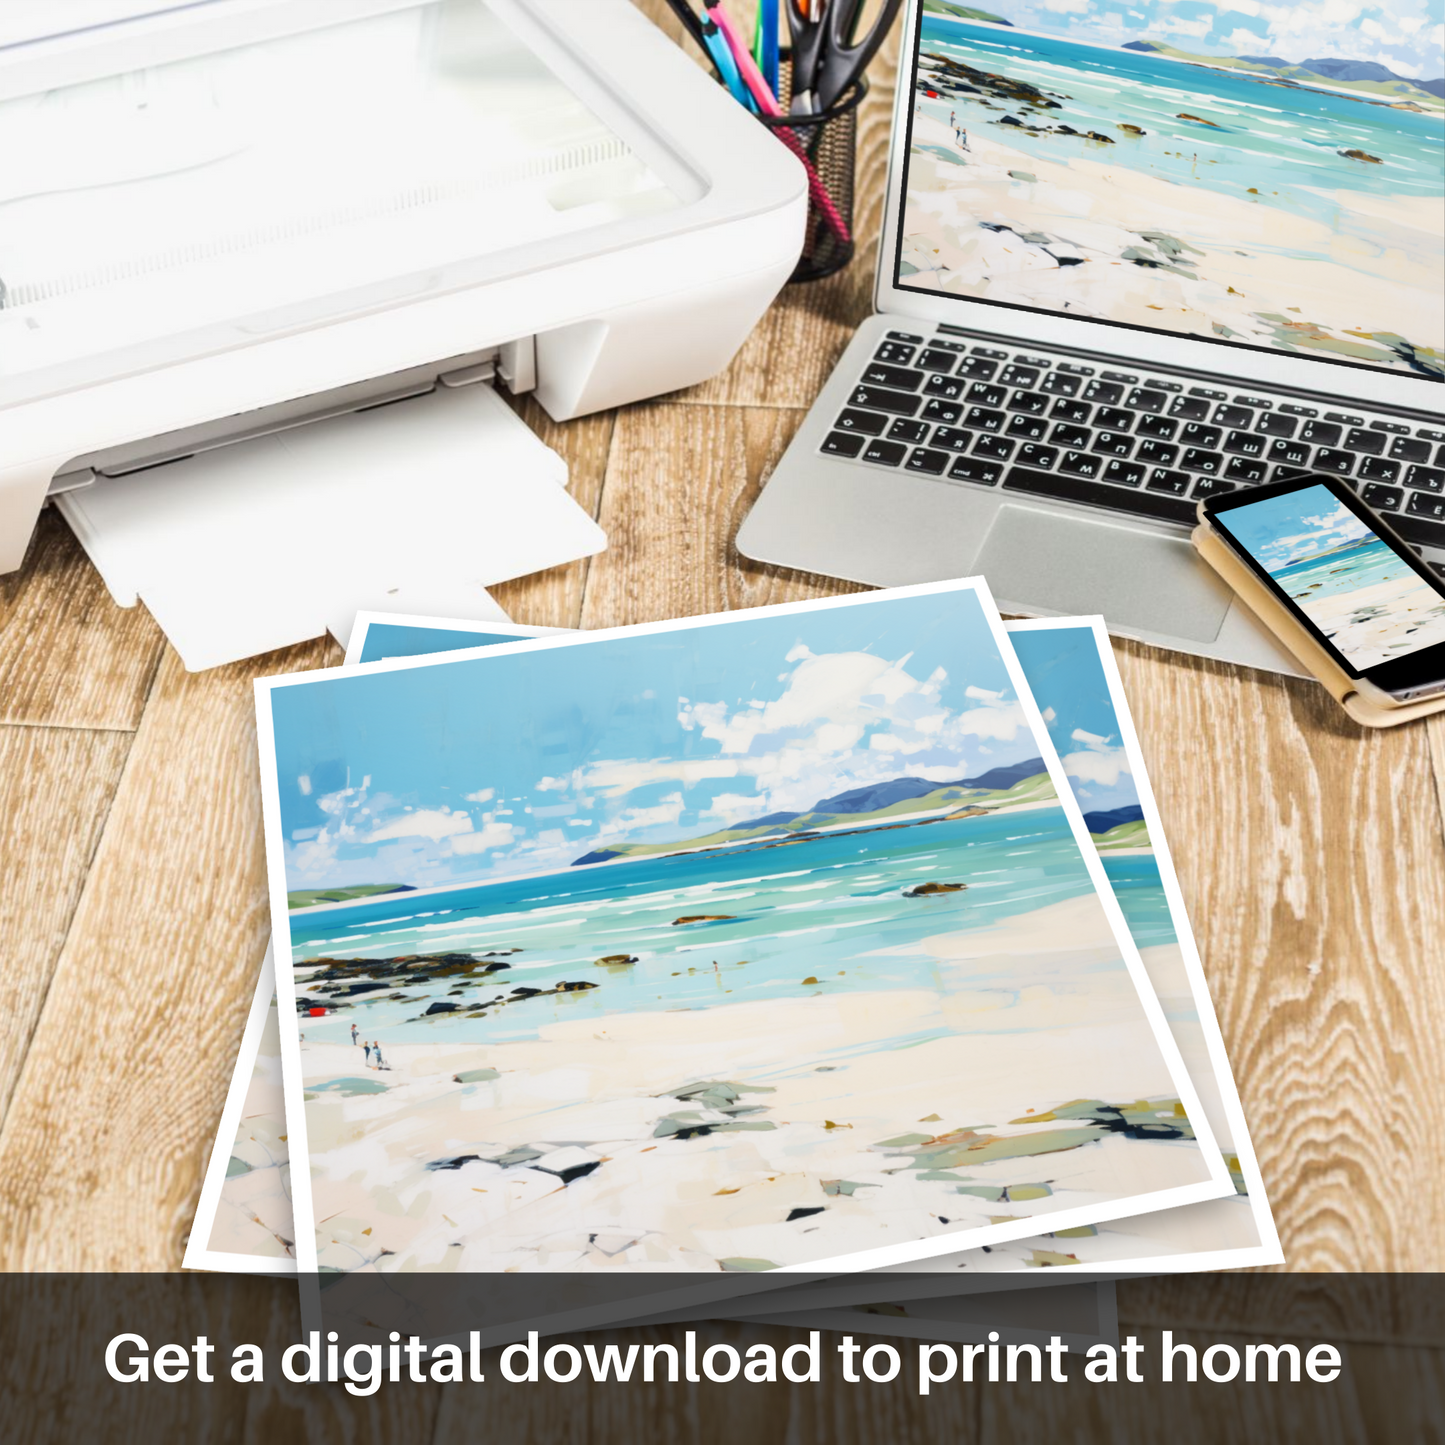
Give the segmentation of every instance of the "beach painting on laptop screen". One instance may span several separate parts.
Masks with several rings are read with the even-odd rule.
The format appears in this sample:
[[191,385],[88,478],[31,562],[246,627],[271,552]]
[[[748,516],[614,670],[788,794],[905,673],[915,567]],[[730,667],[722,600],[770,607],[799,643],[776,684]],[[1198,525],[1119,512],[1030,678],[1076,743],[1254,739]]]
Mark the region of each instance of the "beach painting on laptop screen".
[[305,1091],[289,1132],[310,1167],[293,1175],[301,1269],[757,1270],[849,1261],[880,1265],[1228,1193],[1228,1173],[988,596],[967,582],[539,642],[258,684],[268,838],[288,1089]]
[[969,7],[947,0],[922,0],[897,285],[1436,377],[1445,374],[1445,96],[1439,10],[1434,0],[1280,5],[1208,0],[1030,0]]

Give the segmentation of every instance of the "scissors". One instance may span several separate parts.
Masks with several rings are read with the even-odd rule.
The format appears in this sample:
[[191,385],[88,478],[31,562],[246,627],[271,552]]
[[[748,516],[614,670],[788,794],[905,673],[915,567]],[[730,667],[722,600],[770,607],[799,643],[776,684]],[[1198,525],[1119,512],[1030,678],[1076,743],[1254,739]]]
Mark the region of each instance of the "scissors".
[[827,110],[857,80],[882,44],[900,8],[901,0],[884,0],[873,25],[860,40],[857,34],[866,0],[786,0],[792,47],[793,100],[790,109],[795,114]]

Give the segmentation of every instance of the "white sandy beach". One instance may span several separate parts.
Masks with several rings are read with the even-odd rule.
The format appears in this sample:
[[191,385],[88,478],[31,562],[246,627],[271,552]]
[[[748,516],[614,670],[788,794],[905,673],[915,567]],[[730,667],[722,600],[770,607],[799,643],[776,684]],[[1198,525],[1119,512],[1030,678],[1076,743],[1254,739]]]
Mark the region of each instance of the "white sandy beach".
[[[1269,346],[1322,329],[1344,345],[1387,332],[1438,349],[1445,334],[1445,298],[1439,284],[1439,205],[1429,199],[1383,198],[1342,191],[1335,193],[1343,220],[1337,229],[1265,204],[1183,186],[1119,163],[1131,140],[1121,135],[1114,145],[1060,138],[1060,159],[1039,159],[1004,143],[1007,132],[986,124],[969,126],[967,152],[959,149],[948,126],[917,110],[901,258],[917,270],[905,284],[1205,336],[1229,335]],[[1147,231],[1186,244],[1182,253],[1144,237]],[[1126,250],[1157,263],[1146,267],[1124,257]],[[1060,266],[1059,257],[1079,258],[1083,263]],[[992,231],[979,223],[1002,224],[1012,229]]]
[[[320,1265],[406,1269],[702,1269],[797,1264],[984,1225],[1196,1182],[1208,1176],[1201,1151],[1192,1142],[1080,1133],[1076,1120],[1024,1122],[1070,1100],[1160,1100],[1172,1119],[1174,1090],[1122,967],[1106,969],[1117,950],[1099,933],[1097,904],[1066,915],[1046,909],[1013,921],[1006,948],[1027,958],[1028,983],[1009,999],[950,976],[945,999],[922,989],[830,995],[825,984],[803,997],[552,1023],[535,1040],[488,1045],[420,1044],[387,1049],[388,1071],[367,1071],[357,1048],[306,1044],[302,1052]],[[1048,1133],[1052,1152],[1031,1154],[1030,1139]],[[969,971],[961,960],[945,967],[952,976]],[[697,1086],[727,1090],[698,1098]]]
[[1445,642],[1445,604],[1434,591],[1412,573],[1405,577],[1317,599],[1297,598],[1297,604],[1316,625],[1361,671],[1401,655]]
[[289,1159],[276,1005],[274,999],[262,1031],[236,1138],[231,1144],[228,1168],[206,1246],[209,1250],[285,1260],[294,1260],[295,1225],[289,1183]]

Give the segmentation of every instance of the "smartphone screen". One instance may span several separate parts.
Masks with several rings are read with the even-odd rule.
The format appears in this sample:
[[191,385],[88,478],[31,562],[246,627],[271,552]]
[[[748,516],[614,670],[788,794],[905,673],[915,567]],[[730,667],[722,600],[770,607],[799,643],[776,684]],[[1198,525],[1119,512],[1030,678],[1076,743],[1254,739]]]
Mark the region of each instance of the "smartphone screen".
[[1343,482],[1319,476],[1213,498],[1204,511],[1214,527],[1298,620],[1302,621],[1353,678],[1364,678],[1397,697],[1430,688],[1445,679],[1445,586]]

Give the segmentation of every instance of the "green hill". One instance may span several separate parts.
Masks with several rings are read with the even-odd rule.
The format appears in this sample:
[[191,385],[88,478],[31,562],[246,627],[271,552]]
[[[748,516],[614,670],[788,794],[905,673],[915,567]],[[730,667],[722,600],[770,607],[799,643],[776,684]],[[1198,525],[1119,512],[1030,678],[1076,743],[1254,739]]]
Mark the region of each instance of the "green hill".
[[812,811],[790,816],[786,822],[751,827],[720,830],[693,838],[646,844],[626,844],[596,851],[576,860],[574,866],[627,858],[638,858],[722,846],[764,838],[789,841],[789,835],[811,835],[820,830],[845,826],[865,828],[896,823],[918,822],[973,810],[990,814],[1026,804],[1051,801],[1057,797],[1050,776],[1045,772],[1023,779],[1004,790],[946,786],[872,811],[839,813]]
[[925,13],[952,19],[989,23],[1012,28],[1011,22],[993,13],[953,3],[952,0],[923,0],[922,8]]
[[1117,851],[1127,849],[1152,848],[1145,821],[1139,820],[1118,825],[1102,834],[1090,834],[1099,852]]
[[1347,81],[1321,74],[1300,66],[1267,64],[1260,61],[1187,52],[1157,40],[1148,39],[1130,43],[1122,48],[1157,54],[1197,65],[1243,72],[1264,80],[1277,79],[1304,86],[1313,86],[1355,94],[1359,99],[1411,104],[1422,109],[1445,113],[1445,100],[1404,79]]
[[354,901],[365,898],[399,892],[414,891],[413,886],[395,883],[336,888],[292,891],[288,893],[288,911],[294,911],[323,904]]

